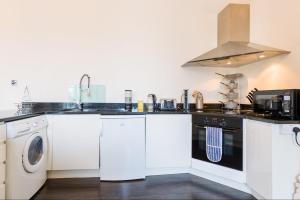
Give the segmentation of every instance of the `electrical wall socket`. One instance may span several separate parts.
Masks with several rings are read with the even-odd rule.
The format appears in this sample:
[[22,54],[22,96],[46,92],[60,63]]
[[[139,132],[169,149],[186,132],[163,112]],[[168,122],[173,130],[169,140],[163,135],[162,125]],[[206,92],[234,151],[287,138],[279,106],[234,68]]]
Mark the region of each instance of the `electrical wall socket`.
[[17,82],[18,84],[17,80],[11,80],[11,85],[13,86],[17,86]]

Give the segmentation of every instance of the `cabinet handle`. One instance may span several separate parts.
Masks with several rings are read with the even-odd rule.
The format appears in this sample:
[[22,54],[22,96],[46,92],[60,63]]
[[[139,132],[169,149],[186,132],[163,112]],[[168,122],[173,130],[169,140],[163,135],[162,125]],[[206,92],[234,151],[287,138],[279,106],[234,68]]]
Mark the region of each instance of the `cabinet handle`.
[[6,144],[6,140],[4,140],[3,142],[4,146]]
[[4,186],[6,184],[4,180],[3,182]]
[[3,161],[4,166],[6,163],[6,161]]

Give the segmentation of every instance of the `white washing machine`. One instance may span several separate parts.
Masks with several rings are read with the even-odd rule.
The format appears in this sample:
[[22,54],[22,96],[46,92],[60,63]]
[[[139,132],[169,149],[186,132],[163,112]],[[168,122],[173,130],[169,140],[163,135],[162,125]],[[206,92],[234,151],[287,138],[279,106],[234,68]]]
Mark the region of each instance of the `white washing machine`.
[[47,121],[45,116],[38,116],[40,117],[35,117],[7,123],[7,154],[6,187],[6,199],[30,199],[43,185],[47,179],[47,133]]

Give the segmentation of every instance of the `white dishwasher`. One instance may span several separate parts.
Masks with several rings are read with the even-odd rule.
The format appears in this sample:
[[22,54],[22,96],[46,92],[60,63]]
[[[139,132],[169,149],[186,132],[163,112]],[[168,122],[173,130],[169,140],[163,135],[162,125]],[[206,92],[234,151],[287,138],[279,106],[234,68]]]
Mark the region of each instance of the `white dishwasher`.
[[145,115],[101,115],[102,127],[102,131],[100,135],[100,179],[106,181],[119,181],[124,180],[145,179]]

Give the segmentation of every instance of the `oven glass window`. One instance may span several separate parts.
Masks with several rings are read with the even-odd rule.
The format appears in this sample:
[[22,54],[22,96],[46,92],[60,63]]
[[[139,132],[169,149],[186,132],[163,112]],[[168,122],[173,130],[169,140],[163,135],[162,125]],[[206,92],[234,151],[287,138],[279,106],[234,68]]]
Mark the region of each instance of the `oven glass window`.
[[224,155],[233,156],[234,150],[234,138],[232,134],[227,134],[229,133],[225,132],[223,134],[223,153]]

